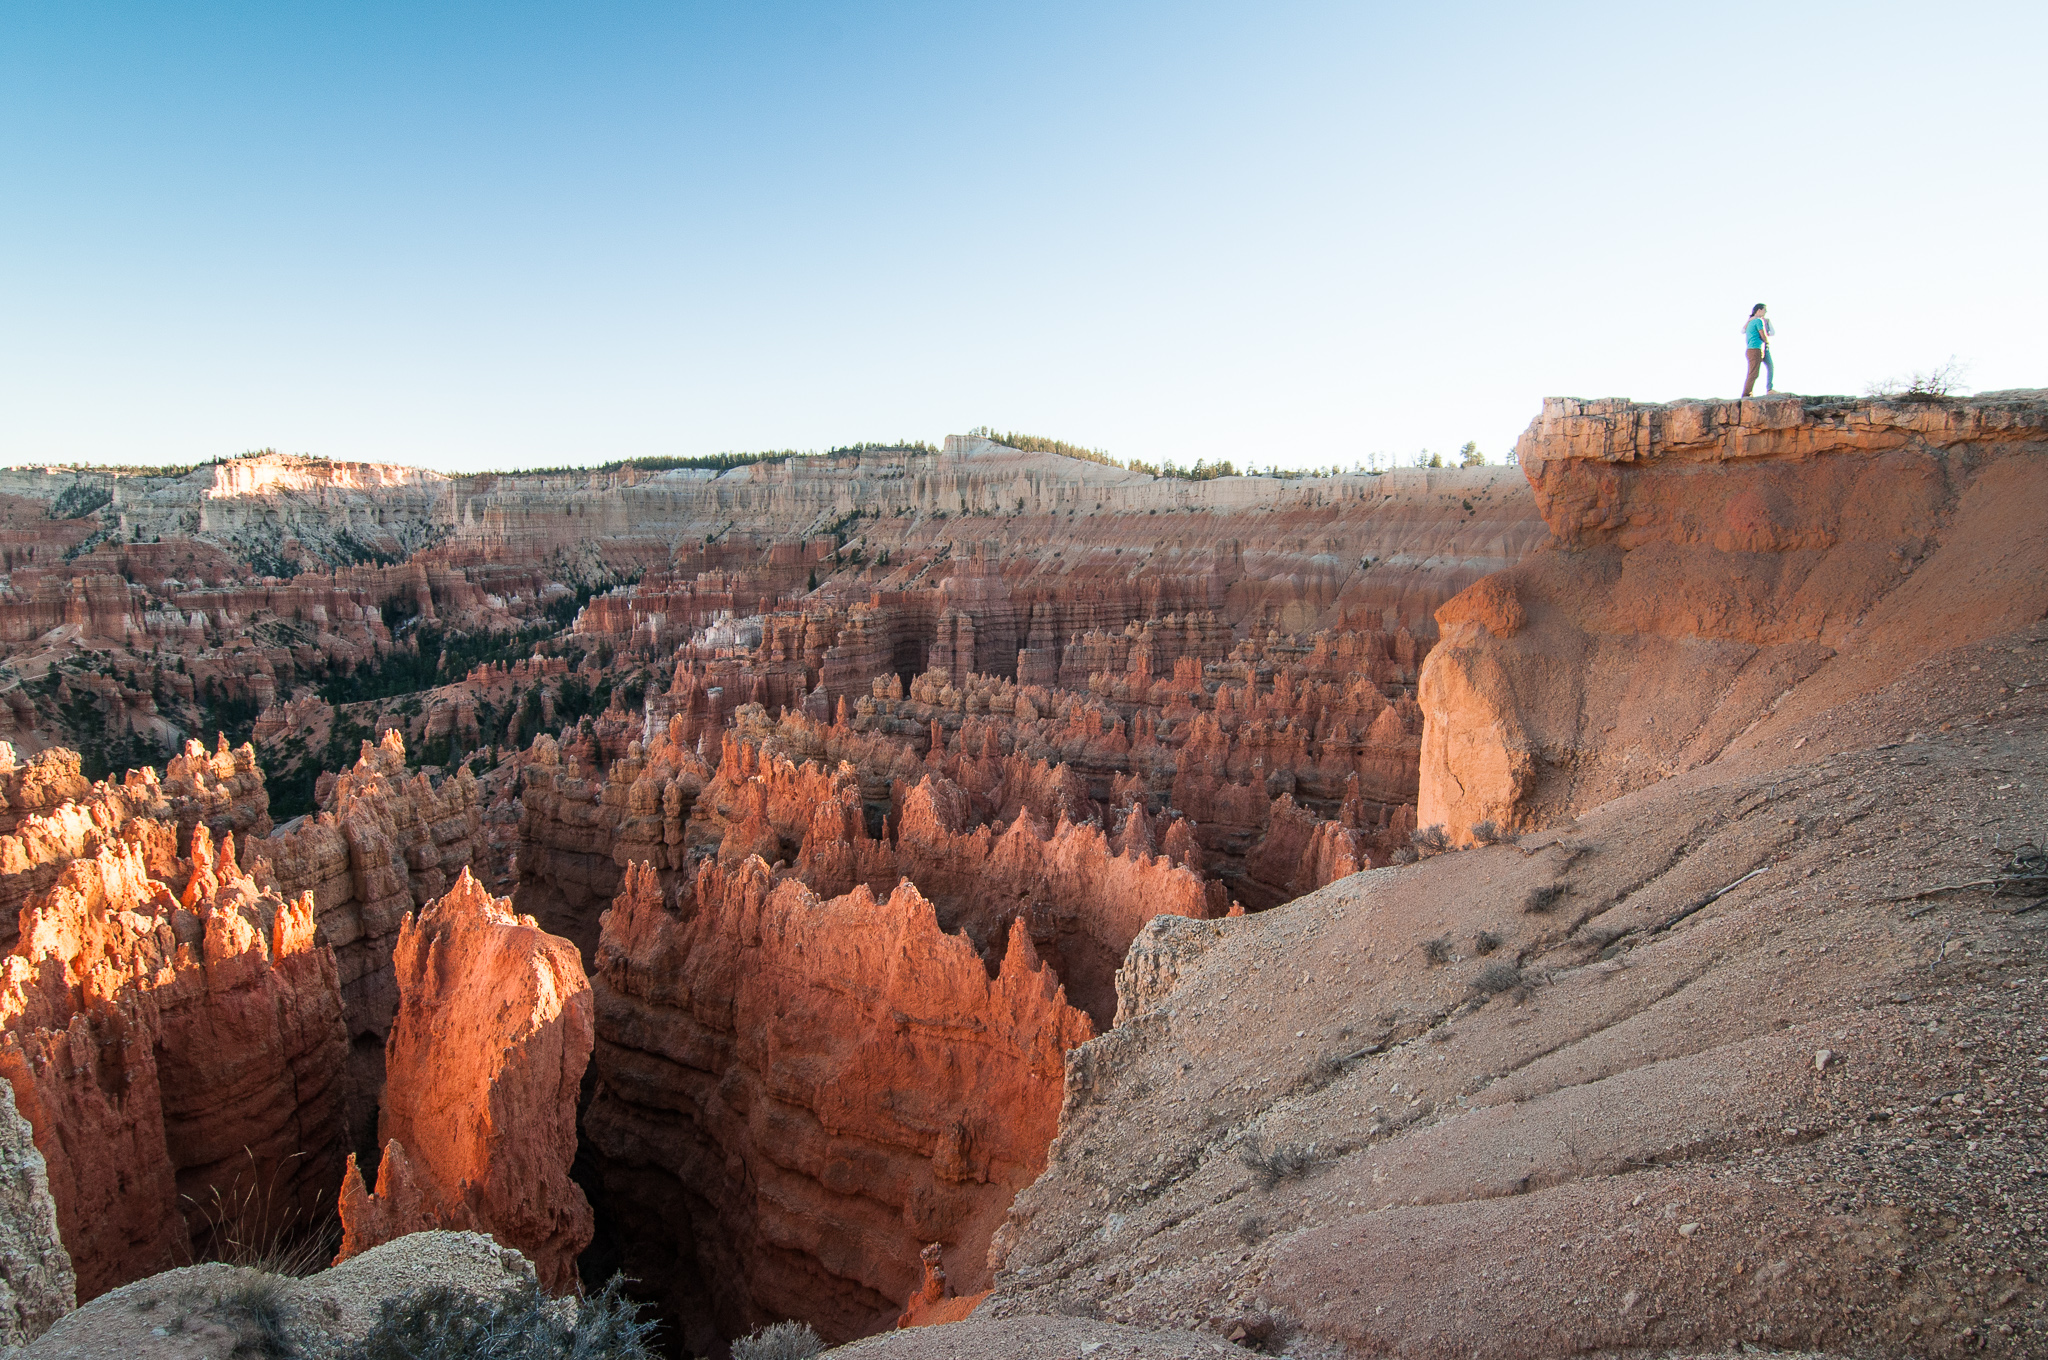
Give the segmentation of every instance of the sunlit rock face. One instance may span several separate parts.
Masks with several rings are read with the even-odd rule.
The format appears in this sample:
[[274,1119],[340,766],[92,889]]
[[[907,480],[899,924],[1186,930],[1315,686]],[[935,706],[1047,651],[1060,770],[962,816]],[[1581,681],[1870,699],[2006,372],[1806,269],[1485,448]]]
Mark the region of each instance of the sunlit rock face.
[[93,852],[137,816],[175,827],[179,853],[188,853],[195,828],[204,824],[214,838],[237,834],[245,847],[271,831],[267,796],[253,747],[246,744],[231,751],[223,740],[212,753],[195,740],[170,759],[162,776],[150,768],[128,771],[122,778],[95,782],[82,778],[78,752],[55,748],[18,763],[12,748],[0,742],[0,852],[0,943],[12,944],[20,910],[31,897],[50,888],[66,863]]
[[495,898],[464,871],[446,894],[403,922],[392,959],[399,1001],[389,1043],[379,1131],[383,1147],[375,1195],[368,1193],[352,1154],[341,1200],[344,1239],[339,1260],[409,1232],[438,1227],[486,1231],[525,1254],[548,1289],[563,1293],[576,1285],[575,1261],[592,1236],[591,1207],[568,1173],[576,1152],[576,1094],[593,1046],[592,994],[573,945],[511,911],[509,901]]
[[82,1299],[173,1264],[311,1224],[331,1203],[342,1159],[342,1077],[347,1048],[333,951],[317,943],[311,896],[283,897],[272,888],[268,863],[256,856],[247,874],[235,863],[232,834],[216,850],[204,822],[192,831],[189,857],[178,856],[175,826],[138,816],[109,832],[92,854],[74,860],[21,912],[21,937],[0,966],[0,1068],[48,1166],[49,1186]]

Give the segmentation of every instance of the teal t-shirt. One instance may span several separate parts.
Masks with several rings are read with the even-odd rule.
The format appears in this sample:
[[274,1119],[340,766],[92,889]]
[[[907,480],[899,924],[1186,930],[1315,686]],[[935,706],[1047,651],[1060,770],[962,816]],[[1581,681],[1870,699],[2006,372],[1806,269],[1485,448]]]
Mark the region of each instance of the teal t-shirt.
[[1760,349],[1765,346],[1765,320],[1760,317],[1751,317],[1745,327],[1746,347]]

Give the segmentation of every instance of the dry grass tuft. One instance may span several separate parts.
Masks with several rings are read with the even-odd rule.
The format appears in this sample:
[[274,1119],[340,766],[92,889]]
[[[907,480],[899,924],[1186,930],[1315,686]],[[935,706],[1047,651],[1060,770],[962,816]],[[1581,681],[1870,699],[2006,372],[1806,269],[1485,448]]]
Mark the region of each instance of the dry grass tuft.
[[338,1222],[332,1212],[305,1212],[280,1189],[280,1182],[288,1182],[290,1165],[305,1153],[295,1153],[283,1160],[267,1178],[262,1174],[252,1151],[245,1144],[243,1161],[227,1187],[213,1185],[205,1201],[182,1195],[199,1217],[203,1259],[219,1261],[271,1275],[301,1277],[323,1270],[333,1258],[338,1245]]

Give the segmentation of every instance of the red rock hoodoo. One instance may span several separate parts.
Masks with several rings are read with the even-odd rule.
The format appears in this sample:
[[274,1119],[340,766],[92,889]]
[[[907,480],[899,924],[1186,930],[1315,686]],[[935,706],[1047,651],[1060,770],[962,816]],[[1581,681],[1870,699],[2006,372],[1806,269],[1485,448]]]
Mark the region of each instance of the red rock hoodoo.
[[446,894],[402,922],[392,959],[399,1002],[390,1038],[379,1130],[384,1149],[374,1196],[367,1191],[351,1153],[341,1197],[342,1260],[402,1234],[436,1227],[483,1230],[527,1255],[545,1286],[562,1293],[576,1284],[575,1259],[592,1237],[591,1207],[568,1173],[576,1151],[576,1096],[593,1044],[591,990],[573,946],[511,911],[509,902],[494,898],[465,871]]
[[331,784],[319,813],[295,821],[264,843],[283,891],[311,894],[321,932],[338,959],[351,1044],[347,1091],[351,1146],[360,1153],[373,1151],[378,1093],[383,1086],[385,1047],[399,1000],[393,955],[404,917],[440,897],[470,864],[481,832],[480,793],[467,766],[435,788],[424,773],[408,774],[403,737],[391,730],[376,744],[361,742],[359,758]]

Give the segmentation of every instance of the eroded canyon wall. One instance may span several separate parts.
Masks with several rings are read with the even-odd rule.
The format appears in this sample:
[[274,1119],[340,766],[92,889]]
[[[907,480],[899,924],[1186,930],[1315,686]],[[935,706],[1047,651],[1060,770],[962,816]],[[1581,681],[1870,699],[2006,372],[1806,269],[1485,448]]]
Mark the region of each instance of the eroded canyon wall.
[[[2037,1101],[2048,1016],[2035,981],[2048,956],[2028,913],[2039,890],[2038,789],[2048,774],[2042,647],[2048,643],[2048,395],[2029,391],[1957,402],[1553,403],[1522,446],[1559,543],[1447,604],[1424,676],[1423,808],[1467,839],[1475,821],[1503,822],[1479,844],[1331,884],[1276,910],[1224,921],[1154,920],[1126,959],[1117,1027],[1070,1053],[1060,1131],[1043,1176],[1021,1193],[995,1242],[996,1286],[975,1316],[1022,1333],[1049,1316],[1187,1328],[1293,1353],[1508,1357],[1771,1348],[1835,1354],[2029,1354],[2043,1345]],[[870,1345],[877,1356],[921,1354],[909,1334]]]
[[985,1246],[1014,1194],[1040,1171],[1060,1105],[1062,1053],[1094,1032],[1016,922],[993,976],[967,937],[945,932],[932,905],[907,881],[879,900],[865,884],[826,900],[752,856],[733,866],[707,862],[686,892],[665,893],[654,870],[635,864],[606,919],[595,982],[598,1014],[597,1093],[585,1121],[628,1270],[654,1287],[692,1349],[781,1317],[802,1316],[831,1336],[853,1337],[892,1323],[922,1278],[920,1250],[940,1241],[950,1275],[967,1290],[986,1278]]
[[[933,1240],[954,1283],[972,1289],[1001,1208],[1041,1162],[1057,1105],[1059,1054],[1113,1020],[1117,963],[1149,918],[1261,911],[1395,855],[1413,828],[1422,721],[1414,696],[1441,602],[1524,555],[1544,534],[1523,478],[1499,468],[1306,478],[1164,479],[967,438],[938,454],[879,451],[703,472],[637,469],[468,478],[265,454],[168,477],[72,472],[0,474],[0,636],[24,678],[0,687],[0,729],[29,749],[93,737],[86,760],[11,783],[0,887],[26,901],[142,823],[176,825],[173,859],[232,830],[249,874],[310,911],[339,990],[347,1060],[323,1087],[341,1112],[340,1146],[379,1160],[378,1194],[351,1182],[356,1239],[469,1211],[491,1150],[458,1167],[373,1124],[408,980],[403,928],[473,867],[593,962],[658,953],[689,975],[689,996],[744,998],[747,1025],[791,1013],[770,1054],[747,1045],[738,1019],[677,1000],[623,963],[596,1020],[603,1108],[618,1138],[595,1156],[610,1241],[670,1270],[657,1284],[707,1349],[743,1323],[798,1312],[847,1337],[900,1314]],[[274,835],[253,751],[182,756],[193,775],[89,796],[84,775],[214,728],[250,732],[283,772]],[[557,1224],[531,1246],[566,1280],[575,1233]],[[851,1074],[837,1097],[777,1073],[802,1063]],[[850,1189],[848,1167],[878,1168],[889,1211]],[[785,924],[781,943],[757,937],[760,911]],[[876,935],[914,942],[900,959],[872,947]],[[998,1121],[978,1104],[993,1092],[1012,1107]],[[812,1021],[857,1037],[804,1039]]]

